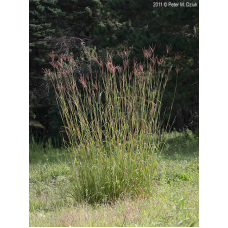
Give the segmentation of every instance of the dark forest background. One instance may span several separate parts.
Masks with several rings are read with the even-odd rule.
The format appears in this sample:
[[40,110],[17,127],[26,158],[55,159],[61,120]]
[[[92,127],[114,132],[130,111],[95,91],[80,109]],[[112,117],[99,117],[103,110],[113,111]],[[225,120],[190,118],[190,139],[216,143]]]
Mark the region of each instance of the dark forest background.
[[[179,61],[179,65],[182,69],[179,73],[177,83],[177,88],[174,105],[172,111],[170,126],[171,130],[183,131],[187,128],[193,131],[197,132],[199,127],[198,121],[199,111],[199,7],[179,7],[175,8],[167,7],[153,7],[153,1],[143,0],[71,0],[65,1],[53,0],[29,0],[29,53],[29,68],[30,72],[29,77],[29,128],[30,136],[34,136],[36,140],[45,143],[49,138],[61,141],[63,126],[52,85],[50,81],[43,72],[43,68],[50,68],[50,57],[47,55],[53,50],[58,54],[69,52],[80,62],[82,71],[88,60],[88,50],[95,50],[102,59],[107,50],[112,52],[116,55],[125,48],[131,48],[131,53],[130,58],[137,58],[138,61],[143,60],[143,56],[142,49],[147,48],[153,44],[156,45],[155,53],[161,57],[166,51],[166,45],[172,46],[172,52],[173,56],[178,52],[182,53],[182,57]],[[164,123],[168,119],[167,115],[173,98],[176,84],[175,75],[168,83],[163,101]],[[120,60],[116,58],[117,63]]]

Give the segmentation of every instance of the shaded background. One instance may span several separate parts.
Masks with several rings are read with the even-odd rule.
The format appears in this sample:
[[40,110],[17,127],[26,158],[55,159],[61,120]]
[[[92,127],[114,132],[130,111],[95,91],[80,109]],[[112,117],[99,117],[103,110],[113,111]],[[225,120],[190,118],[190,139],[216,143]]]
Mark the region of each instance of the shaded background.
[[[166,52],[166,45],[172,46],[171,56],[178,52],[182,52],[182,57],[179,61],[179,65],[182,69],[179,74],[176,95],[171,117],[172,130],[182,131],[187,128],[196,132],[198,131],[199,99],[199,1],[195,1],[198,7],[179,7],[175,8],[167,7],[154,7],[153,2],[146,0],[87,0],[83,1],[75,0],[60,1],[56,0],[30,0],[29,23],[29,30],[30,38],[29,49],[30,53],[29,96],[29,128],[30,136],[34,136],[36,140],[45,143],[50,138],[58,141],[57,146],[61,144],[62,121],[59,114],[59,109],[56,103],[55,96],[51,83],[44,75],[42,68],[50,68],[50,59],[48,55],[52,50],[59,54],[68,51],[74,54],[74,57],[82,64],[87,62],[87,54],[86,50],[89,48],[96,50],[98,55],[102,57],[106,50],[111,51],[115,54],[124,49],[130,47],[131,51],[130,58],[137,58],[138,61],[143,60],[142,48],[148,48],[152,43],[156,46],[155,53],[160,56]],[[167,115],[173,98],[176,82],[175,77],[168,82],[163,101],[163,112],[165,109],[167,114],[164,114],[164,123],[168,119]]]

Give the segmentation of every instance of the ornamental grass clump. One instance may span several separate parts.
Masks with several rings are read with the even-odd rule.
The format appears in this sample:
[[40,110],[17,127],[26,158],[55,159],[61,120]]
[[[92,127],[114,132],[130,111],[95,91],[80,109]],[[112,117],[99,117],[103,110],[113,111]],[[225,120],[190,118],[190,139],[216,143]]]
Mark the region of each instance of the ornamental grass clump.
[[[73,157],[74,165],[72,169],[70,195],[78,201],[85,200],[89,203],[113,201],[124,195],[135,196],[144,195],[150,192],[153,185],[153,178],[155,174],[156,166],[156,151],[160,142],[159,134],[161,130],[160,113],[163,94],[168,81],[170,72],[173,66],[172,64],[167,68],[167,57],[158,58],[154,53],[155,48],[152,46],[147,50],[143,50],[145,62],[141,63],[134,60],[132,71],[130,68],[129,50],[125,50],[119,55],[123,62],[122,66],[114,64],[112,55],[107,52],[105,61],[98,58],[98,55],[90,55],[90,63],[87,67],[87,71],[82,71],[77,63],[69,53],[59,55],[56,61],[54,51],[50,55],[52,60],[50,63],[54,69],[54,73],[46,69],[43,71],[50,77],[55,91],[57,102],[60,108],[60,112],[68,139],[69,148]],[[169,47],[166,54],[170,51]]]

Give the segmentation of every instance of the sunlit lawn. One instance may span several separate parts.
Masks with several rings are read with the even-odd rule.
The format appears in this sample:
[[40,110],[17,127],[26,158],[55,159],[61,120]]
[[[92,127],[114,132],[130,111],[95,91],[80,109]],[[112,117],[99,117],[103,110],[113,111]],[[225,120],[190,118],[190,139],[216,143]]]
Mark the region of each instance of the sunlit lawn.
[[53,149],[51,145],[46,148],[46,152],[36,144],[36,149],[31,147],[30,150],[30,177],[29,181],[30,187],[30,209],[29,207],[30,226],[110,226],[167,226],[171,227],[176,226],[185,227],[194,226],[199,226],[199,158],[198,139],[193,137],[189,138],[177,133],[172,133],[167,136],[166,145],[158,154],[158,162],[157,171],[150,195],[141,196],[131,199],[126,197],[118,200],[114,203],[104,204],[97,204],[91,205],[85,202],[78,203],[68,194],[70,169],[72,165],[72,161],[67,159],[64,149]]

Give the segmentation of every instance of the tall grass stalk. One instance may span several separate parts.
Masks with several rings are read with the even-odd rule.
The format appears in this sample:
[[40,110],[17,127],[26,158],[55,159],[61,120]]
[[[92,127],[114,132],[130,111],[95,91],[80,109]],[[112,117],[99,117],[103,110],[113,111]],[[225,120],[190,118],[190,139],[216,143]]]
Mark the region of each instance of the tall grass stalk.
[[[69,53],[59,55],[56,62],[54,51],[49,56],[53,59],[50,63],[54,68],[54,73],[46,69],[44,71],[51,79],[55,92],[61,115],[69,141],[70,149],[74,158],[74,166],[71,177],[72,188],[68,191],[77,201],[84,200],[90,203],[112,201],[127,194],[134,196],[150,193],[153,182],[156,166],[156,149],[159,144],[159,134],[161,130],[160,113],[163,94],[173,65],[170,65],[168,69],[165,68],[167,57],[164,56],[160,58],[154,54],[154,47],[152,46],[147,50],[143,50],[145,59],[143,63],[134,60],[133,70],[130,71],[129,55],[131,51],[125,50],[120,56],[123,61],[123,66],[115,66],[113,62],[113,58],[111,54],[107,52],[106,59],[104,63],[95,55],[90,55],[90,63],[87,67],[89,73],[83,73],[80,69],[77,63]],[[74,73],[75,69],[81,74],[76,78]],[[96,64],[98,71],[93,65]],[[166,50],[168,55],[169,49]]]

